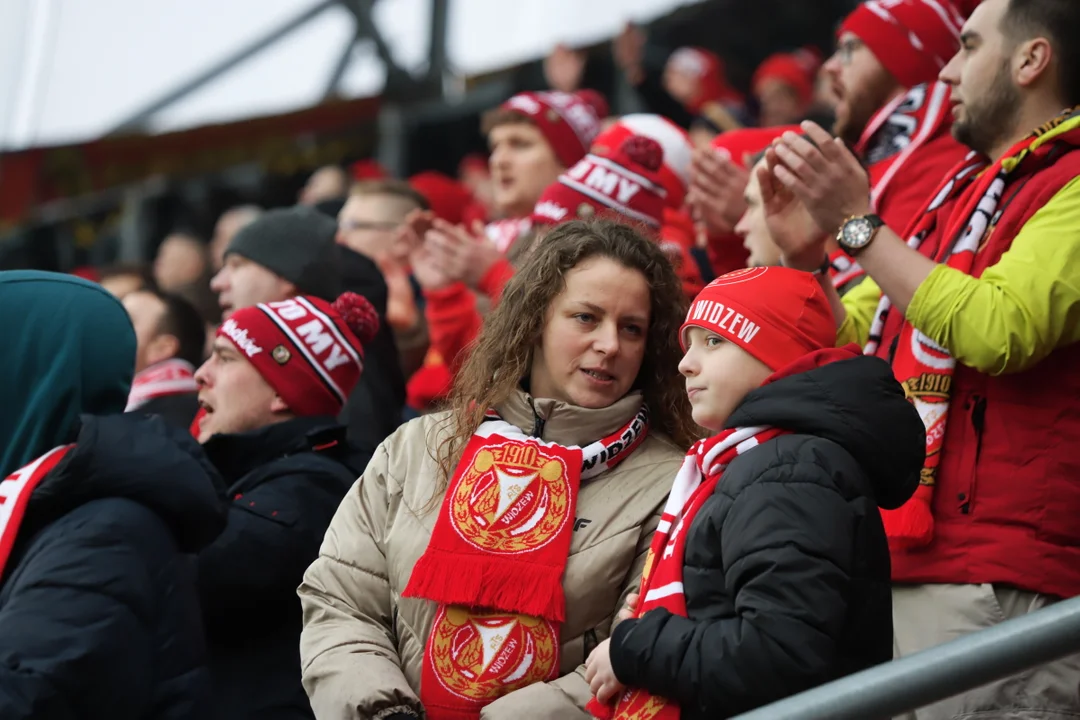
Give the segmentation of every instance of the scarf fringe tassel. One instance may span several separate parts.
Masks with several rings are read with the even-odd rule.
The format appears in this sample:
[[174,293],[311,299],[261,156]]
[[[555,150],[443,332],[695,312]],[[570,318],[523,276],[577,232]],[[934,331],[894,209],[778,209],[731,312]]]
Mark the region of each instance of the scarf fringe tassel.
[[441,604],[475,607],[477,598],[482,598],[484,608],[538,617],[560,623],[565,620],[565,599],[562,584],[563,567],[539,567],[534,564],[502,560],[498,563],[491,563],[490,557],[453,555],[428,551],[418,560],[403,596],[427,598]]
[[933,485],[919,485],[914,495],[898,509],[881,511],[882,518],[887,536],[891,544],[898,547],[908,549],[924,547],[932,541],[934,534],[934,521],[931,508],[933,496]]

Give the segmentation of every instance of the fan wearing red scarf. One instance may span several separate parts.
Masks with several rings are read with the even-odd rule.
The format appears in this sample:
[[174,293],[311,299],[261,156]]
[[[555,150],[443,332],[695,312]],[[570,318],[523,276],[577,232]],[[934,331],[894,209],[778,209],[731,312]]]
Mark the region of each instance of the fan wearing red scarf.
[[892,620],[888,547],[878,507],[896,508],[914,493],[923,457],[923,426],[885,362],[860,355],[857,346],[834,349],[835,322],[825,293],[811,274],[776,266],[739,270],[716,279],[693,301],[680,334],[685,356],[680,364],[696,423],[717,433],[692,447],[675,479],[645,565],[640,593],[610,639],[598,645],[587,661],[586,677],[596,698],[589,709],[600,718],[727,718],[892,658]]

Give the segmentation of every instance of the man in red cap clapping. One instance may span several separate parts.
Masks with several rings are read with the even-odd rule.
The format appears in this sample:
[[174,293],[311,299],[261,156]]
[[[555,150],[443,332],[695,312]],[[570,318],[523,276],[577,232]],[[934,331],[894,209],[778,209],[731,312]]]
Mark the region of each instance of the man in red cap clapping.
[[[958,48],[963,17],[949,0],[871,0],[858,6],[841,25],[836,53],[823,66],[838,99],[834,132],[852,147],[870,174],[875,211],[894,227],[905,227],[948,172],[963,159],[968,150],[952,138],[947,85],[936,81],[939,73]],[[701,207],[700,213],[717,247],[723,247],[740,215],[746,210],[741,198],[749,177],[737,159],[715,158],[699,151],[692,167],[692,197]],[[833,252],[831,274],[837,287],[849,287],[864,273],[845,252]]]

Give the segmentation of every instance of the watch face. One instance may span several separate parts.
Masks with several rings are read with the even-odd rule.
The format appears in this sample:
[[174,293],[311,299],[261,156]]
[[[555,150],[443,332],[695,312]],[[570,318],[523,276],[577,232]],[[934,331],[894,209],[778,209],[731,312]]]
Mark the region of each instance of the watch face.
[[842,244],[849,249],[860,249],[866,246],[872,239],[875,229],[873,223],[867,218],[860,217],[851,220],[844,225],[842,232]]

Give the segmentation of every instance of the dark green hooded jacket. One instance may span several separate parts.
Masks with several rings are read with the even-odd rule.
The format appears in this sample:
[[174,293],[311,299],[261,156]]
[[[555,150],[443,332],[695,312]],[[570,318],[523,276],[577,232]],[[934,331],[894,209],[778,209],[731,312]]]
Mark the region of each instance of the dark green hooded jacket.
[[135,334],[127,314],[120,302],[98,285],[71,276],[37,271],[0,271],[0,361],[5,377],[0,392],[0,478],[5,477],[57,446],[74,441],[78,431],[80,414],[105,415],[123,412],[133,376],[136,346]]
[[222,480],[188,431],[167,426],[161,419],[123,413],[134,363],[135,337],[123,307],[100,287],[72,278],[47,273],[0,272],[0,327],[4,332],[2,359],[7,373],[0,416],[0,446],[5,476],[61,444],[75,443],[63,458],[34,485],[8,556],[0,556],[0,717],[4,720],[184,720],[213,717],[213,702],[192,557],[217,537],[226,522]]

